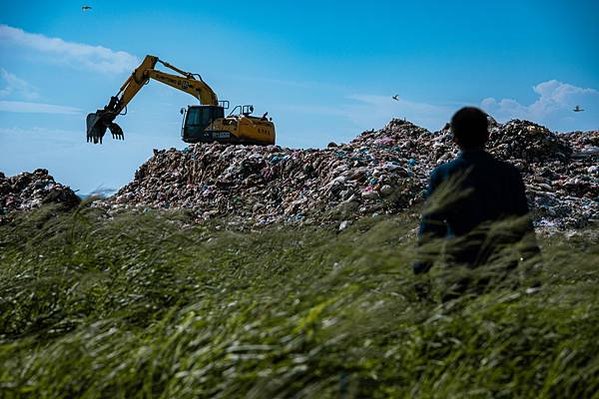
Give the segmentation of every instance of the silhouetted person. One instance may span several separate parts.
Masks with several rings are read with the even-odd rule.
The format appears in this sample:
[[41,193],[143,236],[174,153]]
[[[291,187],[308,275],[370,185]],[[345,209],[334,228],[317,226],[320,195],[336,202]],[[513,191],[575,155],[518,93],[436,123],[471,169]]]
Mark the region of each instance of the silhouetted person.
[[[438,239],[445,239],[445,262],[449,265],[461,265],[473,268],[486,263],[496,254],[499,247],[519,242],[529,242],[521,247],[521,258],[534,256],[539,252],[534,235],[532,224],[527,215],[529,211],[523,182],[520,173],[513,165],[496,159],[483,149],[489,138],[487,114],[477,108],[465,107],[456,112],[451,120],[451,129],[455,143],[460,147],[461,152],[457,158],[436,168],[431,174],[427,195],[427,209],[423,212],[419,235],[419,244],[421,248]],[[425,273],[432,267],[434,256],[427,259],[423,258],[412,266],[416,274]],[[496,223],[513,219],[515,223],[507,223],[498,229]],[[489,239],[489,231],[493,231],[493,236]],[[517,263],[512,262],[511,267],[515,267]]]

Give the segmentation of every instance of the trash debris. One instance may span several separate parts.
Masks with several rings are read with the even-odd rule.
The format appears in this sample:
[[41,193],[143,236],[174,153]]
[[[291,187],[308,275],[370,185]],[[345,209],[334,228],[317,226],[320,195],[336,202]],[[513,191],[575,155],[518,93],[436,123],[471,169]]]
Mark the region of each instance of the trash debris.
[[347,229],[349,227],[350,223],[350,221],[344,220],[339,225],[338,229],[339,231],[343,231]]
[[[452,141],[448,126],[437,132],[431,132],[404,120],[395,119],[382,129],[366,131],[347,144],[330,143],[325,149],[290,149],[277,146],[236,146],[221,144],[194,144],[182,151],[174,150],[154,150],[154,156],[139,168],[133,181],[104,201],[103,206],[113,209],[136,207],[147,208],[184,208],[193,211],[199,221],[221,216],[237,219],[236,223],[258,226],[277,222],[311,224],[332,221],[347,221],[367,215],[394,214],[421,202],[429,173],[436,166],[453,158],[459,152]],[[486,148],[497,157],[512,162],[523,174],[536,226],[551,229],[582,227],[597,218],[599,193],[597,161],[599,157],[599,131],[556,134],[544,127],[527,121],[513,120],[504,125],[490,119],[490,140]]]
[[0,225],[8,221],[12,212],[17,211],[29,210],[37,208],[43,204],[54,203],[59,203],[69,209],[76,206],[80,203],[80,198],[68,187],[56,182],[46,169],[36,169],[33,173],[25,172],[11,177],[7,177],[0,171]]
[[[312,224],[335,222],[341,232],[354,220],[364,216],[396,214],[422,202],[429,174],[434,167],[455,157],[458,151],[452,140],[448,125],[438,132],[431,132],[404,120],[393,119],[383,129],[366,131],[347,144],[330,143],[325,149],[292,149],[275,146],[245,146],[214,143],[192,145],[181,151],[174,149],[153,151],[153,156],[138,169],[133,180],[112,196],[95,202],[95,206],[106,207],[110,212],[130,208],[188,209],[200,221],[224,216],[234,225],[260,226],[275,223]],[[544,127],[527,121],[514,120],[502,125],[490,118],[490,138],[487,149],[497,157],[512,163],[522,172],[536,227],[549,231],[580,228],[597,221],[599,210],[599,131],[556,134]],[[68,207],[76,206],[80,200],[70,188],[59,183],[43,168],[6,178],[0,171],[0,223],[7,220],[11,212],[36,208],[45,203],[61,203]]]

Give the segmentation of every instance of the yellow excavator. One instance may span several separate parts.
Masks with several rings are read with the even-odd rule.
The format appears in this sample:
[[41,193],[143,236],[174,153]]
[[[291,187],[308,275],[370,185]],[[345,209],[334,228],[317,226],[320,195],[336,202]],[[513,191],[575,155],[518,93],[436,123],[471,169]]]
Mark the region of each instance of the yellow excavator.
[[[117,116],[126,114],[127,105],[140,90],[149,80],[153,79],[185,92],[200,100],[200,105],[191,105],[180,110],[183,115],[182,140],[188,143],[207,142],[222,142],[227,143],[269,145],[275,143],[275,128],[271,118],[267,118],[267,112],[261,117],[250,116],[254,109],[252,105],[237,106],[225,117],[225,110],[229,108],[229,101],[219,101],[217,95],[207,83],[203,81],[200,75],[186,72],[152,55],[147,55],[141,64],[123,84],[116,96],[112,96],[109,102],[105,107],[87,115],[87,142],[101,143],[108,128],[114,139],[124,139],[124,132],[114,121]],[[157,62],[179,74],[177,75],[163,72],[155,69]]]

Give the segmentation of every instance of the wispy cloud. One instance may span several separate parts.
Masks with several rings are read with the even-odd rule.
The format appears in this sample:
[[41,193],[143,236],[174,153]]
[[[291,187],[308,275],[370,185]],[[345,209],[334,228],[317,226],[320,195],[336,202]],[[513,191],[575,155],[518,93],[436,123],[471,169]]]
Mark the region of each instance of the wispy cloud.
[[81,110],[73,107],[41,103],[33,102],[11,101],[1,100],[0,103],[0,111],[5,112],[28,113],[60,114],[69,115],[76,115],[81,114]]
[[34,100],[39,98],[39,94],[37,90],[33,85],[0,67],[0,81],[2,82],[2,86],[0,89],[0,97],[7,97],[12,96],[29,100]]
[[[296,122],[281,131],[296,131],[299,125],[311,120],[311,125],[300,127],[307,131],[300,136],[311,137],[310,132],[322,132],[312,140],[318,140],[326,135],[325,140],[347,140],[353,138],[358,131],[381,128],[394,118],[404,118],[418,125],[433,131],[441,129],[448,121],[459,105],[443,105],[412,101],[406,99],[394,100],[391,95],[363,94],[352,94],[342,98],[333,106],[308,104],[294,104],[278,105],[272,114],[282,113],[289,116],[294,115]],[[296,139],[292,139],[293,144],[300,143]],[[308,145],[307,141],[300,145]]]
[[385,96],[368,94],[357,94],[347,97],[355,103],[343,106],[347,118],[351,119],[354,123],[367,129],[370,128],[380,127],[387,123],[391,118],[405,118],[410,121],[431,130],[437,130],[443,127],[455,110],[455,107],[412,101],[400,98],[398,102],[389,96]]
[[[77,144],[85,142],[84,138],[85,133],[81,131],[69,130],[53,128],[34,126],[27,128],[14,126],[12,127],[0,127],[0,136],[7,142],[15,143],[17,142],[23,145],[23,137],[27,138],[27,145],[32,144],[45,150],[52,148]],[[17,155],[7,147],[4,153],[0,150],[0,158],[4,157]],[[51,139],[52,147],[48,146],[48,139]]]
[[295,79],[278,79],[256,75],[251,76],[245,75],[239,75],[233,74],[229,78],[244,82],[248,82],[264,84],[271,86],[280,86],[289,88],[327,90],[346,90],[344,86],[337,85],[324,81],[318,81]]
[[537,99],[529,105],[525,105],[514,99],[504,99],[498,100],[492,97],[486,98],[481,102],[481,107],[500,121],[517,118],[530,120],[545,124],[553,125],[557,128],[571,128],[572,122],[572,107],[579,105],[591,112],[599,106],[599,92],[592,88],[584,88],[554,80],[550,80],[538,84],[533,87],[533,91],[538,95]]
[[137,57],[124,51],[115,51],[105,47],[65,41],[59,38],[53,38],[40,34],[26,32],[22,29],[0,24],[0,44],[6,44],[28,49],[48,56],[50,61],[54,62],[63,63],[75,68],[82,68],[95,71],[107,73],[119,73],[129,71],[140,63]]

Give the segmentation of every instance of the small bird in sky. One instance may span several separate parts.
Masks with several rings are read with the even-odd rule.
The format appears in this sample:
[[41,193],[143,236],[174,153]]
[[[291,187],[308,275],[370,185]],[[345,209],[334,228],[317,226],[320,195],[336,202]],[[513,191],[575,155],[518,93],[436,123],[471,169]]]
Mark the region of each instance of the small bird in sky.
[[577,104],[573,110],[573,112],[581,112],[585,110],[581,108],[580,108],[579,104],[578,106]]
[[88,5],[84,5],[80,8],[82,8],[82,12],[83,10],[84,12],[92,9],[92,7]]
[[397,94],[391,97],[393,98],[393,99],[397,101],[399,101],[399,95]]

